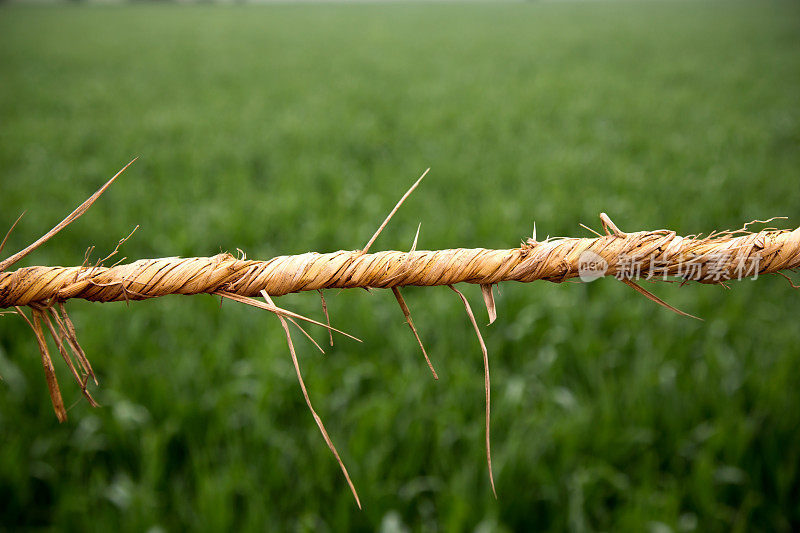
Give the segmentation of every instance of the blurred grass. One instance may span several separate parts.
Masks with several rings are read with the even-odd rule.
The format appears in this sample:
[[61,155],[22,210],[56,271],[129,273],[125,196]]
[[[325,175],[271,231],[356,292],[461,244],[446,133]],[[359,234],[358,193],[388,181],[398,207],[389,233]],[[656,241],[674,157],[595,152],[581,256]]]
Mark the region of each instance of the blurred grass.
[[[606,210],[623,230],[669,227],[685,234],[740,226],[745,221],[784,214],[795,227],[800,219],[797,189],[800,150],[800,7],[782,2],[593,3],[204,6],[173,5],[0,7],[0,223],[6,226],[27,210],[7,249],[19,249],[54,224],[134,155],[142,157],[84,218],[32,256],[26,264],[78,264],[91,244],[104,256],[137,223],[142,227],[122,251],[130,258],[208,254],[241,248],[251,257],[362,247],[390,207],[426,166],[434,170],[377,241],[375,248],[407,249],[421,220],[420,248],[515,246],[536,220],[539,234],[584,236],[579,221],[597,227],[596,214]],[[133,305],[70,303],[70,311],[101,380],[101,409],[89,409],[58,363],[71,420],[57,426],[30,331],[16,317],[0,317],[0,521],[8,528],[55,525],[80,530],[212,529],[415,529],[788,531],[800,527],[800,353],[797,348],[800,300],[782,279],[772,277],[724,288],[656,286],[655,290],[675,306],[707,319],[703,324],[674,316],[609,279],[586,285],[504,285],[498,300],[499,321],[484,330],[493,370],[493,450],[499,500],[492,500],[483,457],[483,401],[480,350],[457,298],[446,289],[406,290],[407,299],[442,380],[434,384],[390,294],[328,293],[333,322],[365,340],[363,346],[341,339],[325,357],[298,339],[302,369],[313,398],[359,489],[366,509],[360,513],[304,405],[277,321],[263,313],[207,298],[167,298]],[[282,302],[299,312],[320,316],[315,295],[291,295]],[[467,288],[475,306],[480,292]]]

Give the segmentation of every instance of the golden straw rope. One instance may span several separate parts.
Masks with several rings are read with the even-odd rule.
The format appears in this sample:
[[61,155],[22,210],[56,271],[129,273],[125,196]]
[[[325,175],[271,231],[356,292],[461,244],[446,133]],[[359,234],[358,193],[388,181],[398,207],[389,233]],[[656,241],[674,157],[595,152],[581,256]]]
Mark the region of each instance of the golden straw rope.
[[[316,423],[336,459],[359,507],[360,501],[351,478],[311,402],[300,371],[287,320],[295,324],[321,351],[321,347],[294,320],[304,320],[355,338],[331,327],[322,288],[391,288],[435,379],[439,379],[414,325],[399,286],[448,286],[459,295],[479,340],[483,356],[486,402],[486,456],[492,490],[496,497],[491,461],[490,440],[490,387],[488,353],[470,305],[464,295],[452,285],[459,283],[480,284],[491,323],[497,315],[491,286],[504,281],[530,282],[537,280],[561,282],[580,276],[583,280],[612,275],[659,304],[686,316],[634,282],[639,279],[667,280],[671,278],[715,284],[800,267],[800,229],[747,232],[747,223],[741,230],[711,234],[706,237],[678,237],[674,231],[663,230],[623,233],[604,212],[600,216],[606,235],[595,238],[560,238],[537,241],[535,234],[518,248],[502,250],[478,249],[416,250],[419,228],[410,252],[390,251],[367,253],[370,247],[396,211],[427,174],[428,169],[404,195],[362,250],[281,256],[265,261],[239,259],[227,253],[211,257],[143,259],[129,264],[102,266],[118,249],[96,265],[72,267],[31,266],[12,271],[6,270],[83,215],[133,160],[61,222],[25,249],[0,262],[0,309],[13,307],[32,329],[39,348],[51,400],[59,421],[66,421],[66,411],[47,344],[47,331],[90,405],[97,406],[86,385],[91,377],[97,385],[94,371],[78,341],[74,325],[67,314],[64,301],[75,298],[101,302],[138,300],[174,294],[215,294],[275,313],[283,326],[301,390]],[[327,325],[278,307],[270,297],[307,290],[319,290]],[[17,223],[18,218],[0,244],[0,252]],[[30,309],[30,319],[22,309],[23,305]]]
[[705,283],[719,283],[733,279],[800,267],[800,232],[799,228],[793,231],[774,230],[735,236],[724,234],[707,238],[685,238],[665,230],[604,236],[595,238],[568,238],[539,242],[530,240],[518,248],[503,250],[475,249],[452,249],[414,252],[386,251],[371,253],[348,251],[281,256],[266,261],[244,260],[225,253],[210,257],[146,259],[109,268],[97,266],[65,267],[32,266],[0,274],[0,308],[66,300],[74,298],[102,302],[145,299],[173,294],[191,295],[224,291],[242,296],[259,296],[262,289],[273,297],[295,292],[333,288],[379,288],[450,285],[462,282],[485,285],[506,281],[530,282],[537,280],[559,282],[579,276],[582,253],[592,251],[608,263],[607,275],[620,276],[625,274],[626,262],[640,265],[636,277],[660,279],[667,275]]

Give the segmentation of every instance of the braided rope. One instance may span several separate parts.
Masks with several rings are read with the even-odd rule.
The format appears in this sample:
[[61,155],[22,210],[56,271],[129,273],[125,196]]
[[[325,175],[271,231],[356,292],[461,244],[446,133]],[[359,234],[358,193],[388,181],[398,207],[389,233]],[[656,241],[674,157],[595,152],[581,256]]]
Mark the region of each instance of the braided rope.
[[800,231],[774,230],[735,236],[729,232],[705,238],[686,238],[664,230],[604,236],[596,238],[567,238],[538,242],[530,240],[518,248],[504,250],[474,249],[450,249],[430,251],[364,253],[360,251],[340,251],[322,254],[313,252],[261,261],[239,259],[227,253],[210,257],[146,259],[112,267],[61,267],[35,266],[0,273],[0,309],[76,298],[100,302],[147,299],[172,294],[191,295],[224,291],[242,296],[258,296],[262,290],[273,296],[302,291],[336,288],[380,288],[449,285],[464,282],[485,285],[506,281],[530,282],[537,280],[559,282],[579,276],[585,252],[591,252],[608,263],[604,275],[658,279],[672,275],[703,283],[718,283],[747,276],[772,273],[800,266]]
[[[452,285],[459,283],[480,284],[491,323],[496,316],[492,285],[505,281],[529,282],[543,280],[559,283],[579,276],[586,281],[612,275],[659,304],[684,315],[635,283],[637,279],[667,280],[671,278],[714,284],[800,267],[800,228],[789,230],[766,229],[752,234],[745,226],[739,231],[714,233],[706,237],[680,237],[673,231],[664,230],[623,233],[603,212],[600,216],[607,235],[594,238],[560,238],[537,241],[535,236],[512,250],[460,249],[416,251],[417,237],[410,252],[390,251],[366,253],[395,212],[428,173],[427,169],[396,205],[363,250],[281,256],[264,261],[240,259],[226,253],[209,257],[144,259],[127,264],[66,267],[32,266],[9,272],[8,268],[39,247],[83,214],[130,164],[133,160],[62,221],[35,242],[0,263],[0,309],[13,307],[32,329],[38,345],[53,407],[60,422],[66,420],[66,411],[46,340],[47,331],[90,405],[97,405],[87,387],[90,377],[97,384],[96,376],[77,338],[76,330],[65,309],[64,301],[75,298],[100,302],[139,300],[175,294],[214,294],[276,313],[286,334],[289,350],[305,400],[325,440],[336,459],[359,507],[360,503],[354,484],[307,393],[286,320],[291,321],[322,350],[294,319],[308,321],[351,336],[327,325],[277,307],[271,297],[300,291],[319,290],[323,309],[328,319],[322,288],[391,288],[435,379],[439,379],[420,339],[398,287],[447,285],[459,295],[479,340],[483,354],[486,402],[486,455],[490,482],[495,495],[490,446],[490,385],[487,349],[467,298]],[[251,297],[263,296],[265,303]],[[27,305],[31,318],[22,310]],[[1,252],[8,235],[0,243]]]

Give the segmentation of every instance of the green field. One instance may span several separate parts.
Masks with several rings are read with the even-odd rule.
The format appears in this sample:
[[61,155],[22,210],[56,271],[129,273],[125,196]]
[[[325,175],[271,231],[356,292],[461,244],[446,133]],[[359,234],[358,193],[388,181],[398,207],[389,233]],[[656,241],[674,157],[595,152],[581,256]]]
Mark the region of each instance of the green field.
[[[408,249],[421,221],[420,249],[517,246],[537,226],[538,235],[589,236],[579,222],[599,229],[598,213],[605,210],[623,230],[669,228],[685,234],[737,228],[747,221],[782,215],[781,227],[800,226],[800,6],[786,2],[604,2],[244,5],[0,6],[0,234],[26,209],[5,253],[16,251],[51,227],[132,157],[141,157],[86,216],[23,263],[79,265],[90,245],[95,259],[105,256],[138,223],[141,227],[121,251],[129,258],[206,255],[242,248],[249,257],[361,248],[406,187],[429,165],[431,174],[389,225],[372,249]],[[364,339],[363,345],[340,338],[324,357],[298,335],[294,336],[311,397],[349,469],[365,507],[359,511],[303,400],[278,321],[269,314],[209,297],[171,297],[132,304],[68,304],[80,337],[100,378],[98,410],[86,405],[60,359],[56,363],[70,418],[60,426],[53,415],[34,338],[20,317],[0,315],[0,529],[48,527],[79,531],[360,530],[787,531],[800,529],[800,295],[777,275],[722,287],[696,285],[648,287],[673,305],[705,319],[702,323],[671,314],[611,278],[588,284],[501,285],[496,324],[483,328],[492,367],[494,469],[499,499],[491,497],[483,446],[483,375],[480,349],[459,300],[448,288],[406,289],[405,296],[441,379],[434,383],[390,291],[328,291],[333,324]],[[281,297],[279,304],[317,318],[323,316],[315,293]],[[487,322],[478,287],[465,286],[482,326]]]

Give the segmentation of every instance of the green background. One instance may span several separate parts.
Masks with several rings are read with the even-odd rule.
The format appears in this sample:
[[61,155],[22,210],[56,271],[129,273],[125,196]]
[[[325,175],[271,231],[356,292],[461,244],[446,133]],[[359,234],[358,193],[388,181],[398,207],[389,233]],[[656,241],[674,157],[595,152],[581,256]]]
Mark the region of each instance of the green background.
[[[795,2],[606,2],[587,3],[230,5],[0,6],[0,223],[3,233],[23,209],[28,212],[10,239],[7,255],[44,233],[133,156],[141,157],[85,217],[20,264],[80,264],[89,245],[103,258],[137,224],[142,226],[121,251],[131,259],[245,250],[250,258],[361,247],[405,189],[430,165],[431,173],[378,239],[374,249],[408,249],[421,221],[420,248],[515,247],[537,226],[539,236],[589,236],[579,222],[598,228],[597,214],[605,210],[623,230],[669,228],[685,234],[737,228],[747,221],[782,215],[793,228],[800,222],[800,9]],[[364,339],[363,345],[340,338],[324,357],[299,335],[294,335],[309,392],[358,487],[365,509],[359,512],[303,401],[279,324],[272,315],[211,297],[169,297],[130,305],[69,302],[68,308],[100,380],[98,410],[85,404],[61,361],[55,360],[70,419],[59,426],[52,411],[33,335],[19,316],[0,316],[0,522],[8,528],[51,526],[72,530],[368,529],[484,530],[786,531],[800,527],[800,298],[782,278],[771,276],[730,286],[648,286],[673,305],[705,319],[702,323],[671,314],[611,278],[588,284],[507,284],[500,286],[497,323],[483,328],[492,367],[494,468],[499,499],[491,497],[483,446],[483,379],[480,349],[458,297],[446,288],[406,289],[406,299],[441,379],[434,382],[389,291],[328,291],[333,324]],[[317,318],[322,317],[316,293],[282,297],[278,304]],[[466,287],[482,327],[487,323],[477,287]]]

